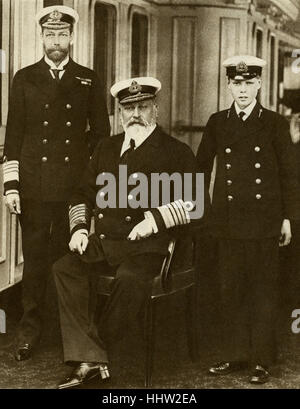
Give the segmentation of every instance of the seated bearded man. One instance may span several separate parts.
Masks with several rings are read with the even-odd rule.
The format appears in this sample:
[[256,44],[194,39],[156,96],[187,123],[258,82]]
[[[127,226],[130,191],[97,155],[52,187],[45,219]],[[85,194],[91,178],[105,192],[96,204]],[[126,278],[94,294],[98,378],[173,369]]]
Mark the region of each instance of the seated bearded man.
[[[97,147],[81,183],[71,200],[70,212],[71,240],[69,245],[71,252],[57,262],[54,267],[55,279],[58,293],[65,362],[75,362],[75,368],[67,379],[62,381],[58,388],[68,388],[83,384],[90,379],[97,376],[100,381],[109,379],[108,359],[105,342],[122,338],[124,333],[134,327],[142,315],[144,306],[151,289],[151,281],[159,272],[171,238],[178,232],[183,236],[192,218],[193,205],[192,197],[186,198],[186,189],[177,194],[171,188],[170,201],[153,206],[153,192],[141,191],[139,206],[134,205],[134,194],[128,194],[122,185],[123,172],[125,168],[133,181],[137,180],[142,174],[150,186],[151,177],[162,173],[170,175],[175,173],[182,179],[184,175],[197,176],[195,158],[189,147],[168,135],[156,124],[157,112],[156,94],[161,88],[160,81],[147,77],[127,80],[116,84],[111,88],[112,95],[119,99],[121,122],[125,132],[103,140]],[[91,274],[104,274],[112,271],[116,274],[111,294],[101,314],[101,329],[99,333],[95,324],[91,289],[89,281]],[[118,204],[110,202],[116,195],[107,188],[100,189],[100,185],[112,178],[116,181],[110,185],[119,193]],[[95,234],[88,237],[91,215],[93,211],[95,218]],[[104,201],[108,195],[108,202]]]

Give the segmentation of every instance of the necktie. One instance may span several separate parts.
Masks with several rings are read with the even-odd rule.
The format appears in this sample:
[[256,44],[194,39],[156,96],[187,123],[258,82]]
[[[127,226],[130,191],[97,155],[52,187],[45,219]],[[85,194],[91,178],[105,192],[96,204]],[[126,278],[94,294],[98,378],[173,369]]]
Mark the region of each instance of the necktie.
[[247,114],[243,111],[242,111],[239,113],[239,117],[240,121],[244,122],[243,117]]
[[50,70],[52,71],[55,77],[55,81],[58,82],[60,81],[59,72],[62,70],[55,69]]
[[128,157],[131,153],[132,152],[134,151],[135,147],[135,143],[134,139],[130,139],[130,148],[127,149],[122,155],[120,159],[120,163],[125,164],[127,163]]

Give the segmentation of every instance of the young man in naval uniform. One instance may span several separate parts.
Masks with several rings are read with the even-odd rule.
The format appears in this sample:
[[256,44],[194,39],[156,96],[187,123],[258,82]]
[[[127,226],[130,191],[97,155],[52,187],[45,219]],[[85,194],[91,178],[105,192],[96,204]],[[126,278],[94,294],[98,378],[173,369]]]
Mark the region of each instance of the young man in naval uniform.
[[78,13],[71,8],[63,6],[53,6],[42,9],[35,18],[41,29],[41,37],[45,55],[39,62],[18,71],[14,78],[11,93],[4,149],[4,188],[7,206],[12,213],[18,214],[22,229],[22,240],[24,260],[24,266],[22,286],[22,300],[24,312],[17,333],[15,356],[17,360],[24,360],[30,357],[33,348],[40,339],[42,323],[42,307],[45,296],[46,285],[52,263],[68,251],[69,233],[67,200],[89,161],[90,156],[99,140],[108,137],[110,133],[109,121],[102,88],[95,72],[74,62],[70,56],[70,49],[73,39],[73,29],[78,20]]
[[218,250],[218,269],[220,282],[222,321],[224,325],[224,335],[222,348],[223,360],[209,369],[212,375],[224,375],[247,366],[250,370],[250,383],[265,383],[269,377],[269,367],[274,362],[276,349],[275,328],[277,313],[278,277],[278,247],[288,245],[291,240],[290,220],[299,216],[299,186],[297,182],[297,167],[289,133],[289,125],[283,117],[262,107],[256,98],[261,85],[261,73],[266,61],[252,56],[236,56],[226,60],[223,64],[227,71],[229,90],[234,100],[230,109],[213,114],[208,121],[197,155],[198,170],[204,172],[206,185],[209,186],[215,157],[217,162],[212,204],[210,227],[211,233],[216,239]]
[[[152,174],[194,174],[196,169],[195,157],[189,147],[166,134],[156,123],[158,109],[155,97],[161,86],[159,80],[149,77],[142,77],[119,82],[112,87],[111,94],[119,100],[121,120],[124,132],[109,139],[100,142],[95,151],[80,187],[72,197],[70,212],[71,239],[69,247],[72,252],[68,254],[54,264],[54,272],[58,295],[65,362],[72,362],[76,364],[69,377],[60,383],[59,389],[69,388],[86,383],[90,378],[97,376],[103,380],[109,378],[108,361],[105,343],[122,338],[126,331],[131,331],[143,315],[146,299],[151,287],[151,280],[160,270],[171,237],[179,233],[182,238],[189,228],[191,209],[186,201],[171,192],[170,203],[164,203],[152,208],[147,198],[148,205],[144,208],[129,205],[133,199],[131,194],[125,196],[126,206],[119,205],[124,198],[119,196],[116,207],[105,207],[101,205],[100,177],[107,175],[115,175],[117,193],[122,182],[119,176],[119,165],[127,165],[128,175],[136,178],[139,172],[147,177],[149,188]],[[95,326],[91,299],[93,295],[89,283],[89,273],[104,274],[113,270],[116,276],[112,292],[102,313],[100,335]],[[88,236],[91,211],[95,214],[95,234]],[[153,193],[148,191],[149,201]]]

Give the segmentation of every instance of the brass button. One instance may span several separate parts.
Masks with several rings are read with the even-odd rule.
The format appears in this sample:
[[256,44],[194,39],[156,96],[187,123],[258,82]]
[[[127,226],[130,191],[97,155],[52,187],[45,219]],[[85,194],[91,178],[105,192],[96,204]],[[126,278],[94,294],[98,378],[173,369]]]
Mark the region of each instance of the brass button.
[[232,185],[232,181],[231,180],[227,180],[227,185],[230,186]]
[[131,222],[131,220],[132,220],[130,216],[126,216],[125,219],[126,222]]
[[233,200],[233,196],[229,195],[227,197],[228,201],[232,201]]
[[255,166],[256,170],[257,169],[261,168],[261,164],[260,163],[256,163]]
[[261,148],[258,146],[257,146],[254,148],[255,152],[260,152]]
[[66,139],[65,144],[69,145],[70,144],[70,140],[68,139]]
[[42,143],[45,144],[49,143],[48,142],[48,140],[47,139],[43,139]]
[[70,158],[69,160],[69,157],[65,157],[65,159],[64,159],[66,163],[69,162]]
[[48,124],[48,121],[44,121],[43,124],[45,127],[48,126],[49,122]]
[[49,109],[49,104],[45,104],[45,109]]
[[66,126],[70,127],[71,126],[71,122],[69,120],[66,124]]
[[42,157],[42,162],[45,162],[43,163],[47,162],[47,157]]
[[262,196],[260,195],[262,194],[256,194],[256,199],[259,200],[260,200]]
[[104,234],[100,234],[100,238],[101,240],[105,239],[105,235]]
[[257,183],[255,184],[261,184],[262,180],[261,182],[261,179],[257,178],[255,182]]
[[69,104],[67,104],[66,107],[67,109],[71,109],[73,107]]
[[101,213],[99,213],[98,218],[101,219],[105,216]]
[[231,169],[231,164],[226,164],[226,168],[227,170]]
[[226,148],[225,151],[225,152],[229,154],[230,152],[231,154],[231,149],[230,148]]

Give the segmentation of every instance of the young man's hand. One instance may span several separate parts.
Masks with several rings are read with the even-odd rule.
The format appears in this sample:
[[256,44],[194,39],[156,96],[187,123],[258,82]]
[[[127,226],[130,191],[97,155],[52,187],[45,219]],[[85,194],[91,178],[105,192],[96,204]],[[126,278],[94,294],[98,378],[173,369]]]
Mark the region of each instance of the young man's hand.
[[5,197],[5,203],[9,210],[11,214],[21,214],[21,210],[20,199],[19,193],[15,193],[15,192],[13,193],[7,193]]
[[291,231],[291,227],[290,222],[288,219],[284,219],[282,225],[281,230],[281,234],[279,244],[280,247],[286,246],[290,243],[292,236]]
[[69,245],[69,247],[72,252],[77,252],[81,255],[84,253],[87,247],[88,243],[88,237],[87,230],[77,230],[72,236]]

